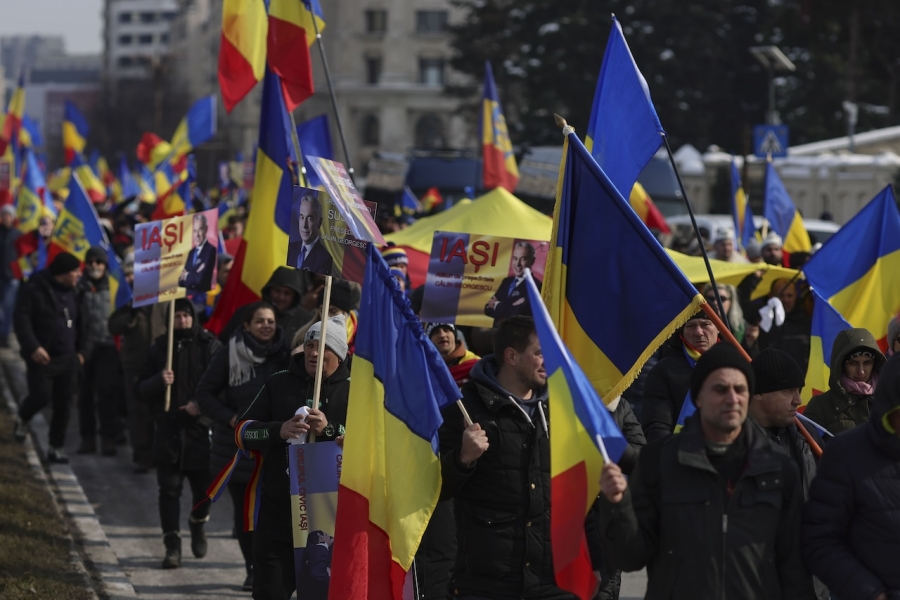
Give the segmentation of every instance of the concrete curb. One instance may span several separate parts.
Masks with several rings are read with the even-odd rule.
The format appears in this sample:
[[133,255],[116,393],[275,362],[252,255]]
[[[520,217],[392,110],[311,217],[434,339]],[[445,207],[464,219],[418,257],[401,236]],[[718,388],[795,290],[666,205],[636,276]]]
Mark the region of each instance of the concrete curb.
[[[49,425],[40,412],[30,422],[31,433],[26,439],[25,446],[29,464],[46,484],[53,500],[54,506],[61,517],[72,524],[70,528],[70,559],[84,580],[85,586],[92,594],[94,598],[115,600],[138,597],[130,581],[122,569],[105,533],[77,478],[69,465],[51,464],[43,465],[38,455],[46,458]],[[12,350],[5,350],[0,356],[3,371],[0,377],[0,390],[12,414],[16,414],[18,407],[9,379],[10,370],[18,367],[11,356]]]

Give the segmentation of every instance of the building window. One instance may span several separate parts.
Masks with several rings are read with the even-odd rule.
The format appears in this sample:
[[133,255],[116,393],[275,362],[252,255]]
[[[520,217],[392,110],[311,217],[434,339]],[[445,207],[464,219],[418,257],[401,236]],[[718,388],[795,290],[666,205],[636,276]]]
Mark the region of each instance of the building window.
[[169,34],[167,33],[161,33],[159,39],[160,43],[165,44],[169,43]]
[[121,45],[129,45],[132,43],[133,39],[131,35],[120,35],[118,38],[118,44]]
[[366,33],[371,34],[384,34],[387,29],[387,11],[383,9],[372,9],[365,11]]
[[370,85],[377,85],[380,80],[382,68],[382,57],[366,57],[366,83]]
[[373,115],[368,115],[363,118],[361,136],[363,145],[368,146],[378,146],[380,143],[380,122],[377,116]]
[[434,149],[446,147],[446,143],[443,122],[439,117],[433,114],[426,114],[419,118],[415,127],[415,144],[417,148]]
[[444,60],[439,58],[419,58],[419,83],[427,85],[443,85],[444,81]]
[[156,20],[157,14],[153,12],[140,12],[139,15],[139,19],[141,23],[154,23]]
[[166,11],[161,14],[162,19],[166,21],[171,21],[175,18],[177,13],[174,11]]
[[153,43],[153,34],[143,34],[138,37],[138,43],[141,45],[149,45]]
[[416,29],[417,33],[423,33],[427,34],[434,33],[441,33],[447,30],[448,15],[447,11],[441,10],[420,10],[416,12]]
[[122,12],[118,14],[118,22],[121,23],[131,23],[132,21],[132,13],[128,12]]
[[130,67],[133,65],[133,61],[132,57],[126,56],[120,56],[117,60],[117,66],[122,67]]

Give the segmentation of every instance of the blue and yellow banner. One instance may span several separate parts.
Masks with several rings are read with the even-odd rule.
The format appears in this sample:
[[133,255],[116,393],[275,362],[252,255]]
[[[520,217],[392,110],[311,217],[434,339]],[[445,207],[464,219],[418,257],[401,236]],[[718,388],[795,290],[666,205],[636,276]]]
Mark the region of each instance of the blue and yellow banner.
[[529,240],[477,234],[437,231],[434,235],[423,299],[421,318],[426,322],[452,323],[490,328],[501,321],[515,315],[532,315],[532,306],[524,280],[525,269],[530,269],[537,285],[540,287],[549,250],[549,241]]
[[335,531],[339,482],[343,460],[343,449],[335,442],[318,442],[310,444],[289,444],[288,450],[292,521],[292,528],[298,600],[327,600],[331,576],[331,551]]
[[218,240],[216,224],[218,212],[214,209],[185,216],[139,224],[135,231],[134,306],[136,307],[182,298],[189,294],[206,292],[211,289],[215,280]]

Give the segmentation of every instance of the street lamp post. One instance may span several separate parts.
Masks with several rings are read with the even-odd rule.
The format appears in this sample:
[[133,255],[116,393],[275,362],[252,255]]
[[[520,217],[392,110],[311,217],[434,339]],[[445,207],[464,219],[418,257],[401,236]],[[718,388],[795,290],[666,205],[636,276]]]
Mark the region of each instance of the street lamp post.
[[776,125],[780,124],[780,117],[779,113],[776,109],[774,80],[776,72],[792,72],[796,70],[794,63],[776,46],[759,46],[755,47],[751,47],[750,51],[766,70],[768,75],[768,110],[766,116],[766,123],[770,125]]

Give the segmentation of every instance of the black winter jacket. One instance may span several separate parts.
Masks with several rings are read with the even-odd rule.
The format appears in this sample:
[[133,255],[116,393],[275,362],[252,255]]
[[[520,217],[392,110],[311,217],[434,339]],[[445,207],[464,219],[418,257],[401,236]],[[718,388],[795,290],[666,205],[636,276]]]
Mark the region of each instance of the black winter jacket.
[[152,343],[150,317],[153,306],[146,306],[135,308],[130,303],[117,309],[109,316],[108,325],[110,335],[121,336],[120,360],[124,370],[140,374],[146,363],[149,349]]
[[803,515],[802,545],[806,566],[842,600],[870,600],[885,591],[891,599],[900,598],[900,566],[897,559],[900,554],[900,432],[892,431],[885,417],[889,412],[900,410],[900,357],[895,355],[883,366],[869,422],[835,437],[829,444],[818,466],[818,474],[811,487],[810,498]]
[[[215,355],[202,377],[195,391],[195,398],[200,407],[202,414],[210,418],[214,423],[210,467],[211,473],[215,476],[231,461],[238,449],[234,440],[234,430],[230,424],[232,417],[239,419],[247,410],[270,376],[287,368],[290,358],[289,350],[284,344],[281,330],[277,334],[277,341],[268,347],[265,361],[254,367],[254,375],[246,382],[233,388],[229,384],[229,369],[230,365],[229,348],[228,343]],[[253,460],[242,459],[237,464],[230,480],[236,483],[247,483],[250,479],[253,469]],[[235,335],[246,335],[242,328]]]
[[[280,431],[282,424],[293,417],[300,406],[311,407],[314,394],[315,378],[307,374],[304,365],[304,352],[292,356],[287,370],[281,371],[270,376],[248,409],[239,420],[252,420],[257,422],[245,428],[243,442],[247,449],[262,451],[264,459],[262,471],[262,504],[260,510],[271,514],[270,523],[284,523],[288,530],[291,516],[287,450],[287,441],[281,438]],[[320,408],[328,420],[324,434],[315,438],[321,441],[330,441],[343,434],[346,422],[350,383],[350,372],[348,361],[343,361],[329,378],[323,378],[320,396]]]
[[[25,360],[30,362],[30,357],[40,346],[50,351],[57,333],[57,322],[62,310],[53,287],[54,283],[51,274],[46,269],[36,273],[20,287],[15,308],[13,325],[20,347],[20,353]],[[81,354],[85,359],[89,358],[89,347],[87,340],[85,319],[77,309],[73,325],[76,330],[75,343],[76,352]],[[71,292],[73,301],[77,304],[74,287]]]
[[799,541],[799,518],[803,500],[797,469],[789,457],[772,446],[756,425],[746,421],[741,434],[746,448],[745,465],[726,504],[725,482],[708,458],[698,414],[690,417],[681,433],[645,446],[624,498],[618,505],[600,497],[601,526],[608,553],[615,565],[629,572],[648,567],[647,599],[798,600],[814,598],[811,580],[802,563]]
[[548,409],[546,387],[538,393],[539,405],[531,418],[514,398],[496,380],[497,366],[491,354],[477,362],[471,372],[471,379],[463,388],[463,403],[472,419],[486,431],[490,446],[471,468],[467,468],[458,461],[464,425],[460,410],[454,405],[445,408],[443,425],[440,431],[442,481],[441,499],[454,498],[458,549],[451,585],[452,594],[482,596],[498,599],[519,598],[570,599],[575,597],[555,587],[550,541],[550,467],[548,427],[545,421]]
[[[313,318],[313,314],[300,305],[304,289],[303,272],[290,267],[280,266],[274,272],[261,291],[261,296],[263,300],[271,302],[270,292],[273,286],[282,286],[290,288],[296,292],[296,297],[293,305],[283,312],[276,310],[276,324],[283,329],[285,342],[289,346],[297,330]],[[224,343],[228,341],[235,332],[240,329],[245,320],[246,312],[250,305],[245,305],[237,309],[223,329],[219,334],[219,340]]]
[[209,421],[201,416],[194,417],[179,408],[193,400],[196,386],[213,357],[222,346],[213,335],[201,328],[195,317],[193,329],[176,331],[173,352],[174,383],[172,388],[169,412],[164,412],[164,406],[166,386],[161,376],[166,364],[167,335],[160,336],[151,346],[144,372],[136,387],[137,399],[149,404],[155,418],[155,428],[153,444],[154,459],[157,463],[176,464],[183,470],[208,470],[210,457]]
[[680,342],[667,344],[663,350],[663,357],[649,372],[644,383],[644,396],[641,408],[643,431],[648,442],[664,439],[672,434],[690,386],[690,377],[692,368],[684,354],[683,346]]
[[79,311],[86,323],[86,332],[88,344],[92,347],[99,344],[112,345],[113,340],[108,327],[108,320],[111,313],[109,274],[105,274],[99,281],[93,281],[83,274],[76,286],[76,295],[78,299]]

